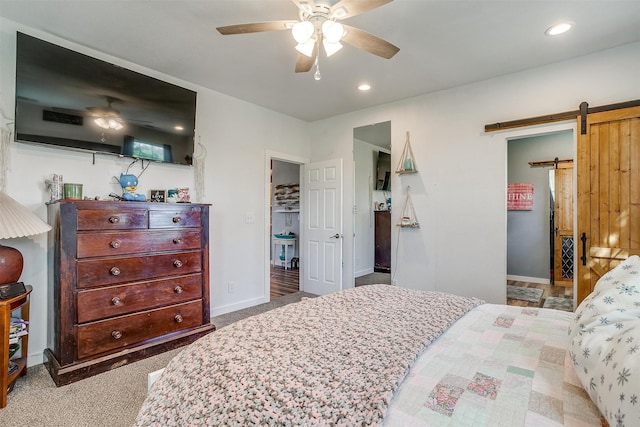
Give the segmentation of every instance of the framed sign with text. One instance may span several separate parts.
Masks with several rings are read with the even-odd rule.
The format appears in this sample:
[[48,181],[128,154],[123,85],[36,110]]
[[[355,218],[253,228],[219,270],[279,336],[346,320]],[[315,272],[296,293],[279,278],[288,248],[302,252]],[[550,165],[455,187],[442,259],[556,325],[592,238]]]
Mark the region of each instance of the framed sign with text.
[[509,183],[507,193],[507,210],[533,210],[533,201],[534,187],[533,183]]

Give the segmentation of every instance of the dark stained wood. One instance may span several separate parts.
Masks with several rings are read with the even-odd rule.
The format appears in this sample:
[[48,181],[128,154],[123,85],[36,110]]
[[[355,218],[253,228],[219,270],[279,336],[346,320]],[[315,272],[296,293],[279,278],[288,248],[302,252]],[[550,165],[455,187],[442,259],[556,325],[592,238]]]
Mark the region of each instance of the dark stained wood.
[[280,266],[271,266],[270,283],[270,298],[273,299],[299,291],[299,269],[286,269]]
[[[57,385],[63,385],[186,344],[215,329],[210,322],[209,247],[209,206],[200,204],[167,204],[140,202],[72,201],[65,200],[48,205],[49,223],[55,227],[50,236],[50,262],[54,267],[49,312],[52,320],[49,324],[48,345],[45,354],[47,368]],[[123,250],[112,254],[105,246]],[[155,218],[155,229],[151,228],[151,218]]]
[[141,342],[187,328],[201,325],[201,306],[198,300],[188,303],[139,312],[126,316],[83,324],[78,326],[78,356],[79,360],[98,354],[137,344]]
[[199,300],[202,296],[202,275],[197,273],[192,275],[128,284],[79,291],[77,296],[78,308],[78,322],[82,323],[127,314],[146,309],[180,303],[191,300]]
[[79,210],[77,214],[78,230],[96,230],[119,229],[144,229],[148,228],[148,222],[147,218],[148,212],[146,209],[125,209],[114,211],[108,211],[96,209],[91,209],[87,210]]
[[202,261],[200,251],[185,252],[134,256],[127,256],[81,260],[77,261],[77,288],[85,288],[160,277],[170,275],[179,275],[200,272]]
[[94,232],[78,233],[78,258],[105,256],[115,256],[125,254],[134,254],[155,251],[176,251],[192,249],[199,249],[201,245],[201,237],[200,230],[169,230],[147,231],[132,231],[125,233],[111,231],[98,233]]
[[149,228],[161,228],[192,227],[199,227],[201,223],[200,211],[199,208],[186,209],[172,211],[170,210],[149,210]]
[[374,265],[374,272],[391,272],[391,211],[387,210],[382,211],[375,211],[375,221],[374,236],[375,242]]

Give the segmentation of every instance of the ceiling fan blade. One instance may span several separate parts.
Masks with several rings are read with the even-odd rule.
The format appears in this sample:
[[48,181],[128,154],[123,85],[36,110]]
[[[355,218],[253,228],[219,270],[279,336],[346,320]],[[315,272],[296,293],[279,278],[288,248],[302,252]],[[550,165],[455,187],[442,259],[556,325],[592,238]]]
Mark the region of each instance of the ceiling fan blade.
[[243,34],[261,32],[273,31],[288,30],[298,21],[294,20],[284,20],[282,21],[274,21],[258,23],[253,23],[241,24],[219,27],[217,29],[220,34],[225,35]]
[[310,70],[314,63],[314,58],[312,57],[308,57],[304,54],[298,53],[298,56],[295,68],[295,72],[298,73],[303,72],[307,72]]
[[301,10],[305,13],[307,14],[311,14],[315,8],[315,4],[313,0],[292,0],[295,5]]
[[361,0],[341,0],[330,8],[330,12],[329,16],[336,19],[342,20],[368,11],[380,7],[394,0],[369,0],[365,1]]
[[315,63],[318,56],[318,46],[320,46],[320,40],[317,40],[315,45],[313,45],[313,52],[311,52],[311,57],[301,54],[303,53],[298,53],[298,59],[296,62],[296,73],[305,73],[310,70],[314,63]]
[[298,73],[303,72],[307,72],[311,69],[315,62],[318,52],[318,47],[320,43],[316,42],[311,57],[308,57],[302,53],[298,53],[298,56],[295,68],[295,72]]
[[378,56],[388,59],[392,58],[400,49],[394,45],[374,35],[360,29],[343,24],[346,31],[342,39],[345,42],[353,46]]

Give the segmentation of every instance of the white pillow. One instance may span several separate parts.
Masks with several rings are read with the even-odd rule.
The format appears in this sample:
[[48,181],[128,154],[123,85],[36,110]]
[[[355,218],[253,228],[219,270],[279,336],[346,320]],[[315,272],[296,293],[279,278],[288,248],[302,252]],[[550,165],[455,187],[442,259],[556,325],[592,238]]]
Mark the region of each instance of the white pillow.
[[611,426],[640,426],[640,257],[636,255],[630,257],[599,279],[592,293],[579,305],[569,329],[570,344],[569,349],[577,374],[585,389]]

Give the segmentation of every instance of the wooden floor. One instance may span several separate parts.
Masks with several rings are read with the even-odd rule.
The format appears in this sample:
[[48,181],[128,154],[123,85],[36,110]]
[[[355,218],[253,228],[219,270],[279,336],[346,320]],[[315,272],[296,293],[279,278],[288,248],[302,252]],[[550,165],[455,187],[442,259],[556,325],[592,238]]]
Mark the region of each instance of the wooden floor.
[[299,269],[289,269],[285,270],[282,266],[271,266],[270,281],[270,298],[273,299],[299,291]]
[[539,304],[520,300],[511,299],[507,299],[507,305],[531,307],[542,307],[546,298],[548,297],[573,298],[573,288],[571,287],[555,286],[547,284],[543,284],[526,282],[507,280],[507,285],[512,285],[522,287],[530,287],[543,289],[543,294]]

